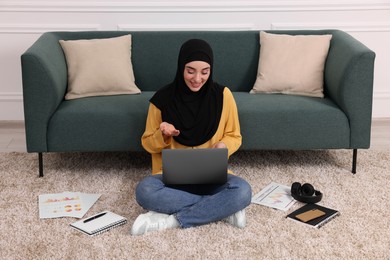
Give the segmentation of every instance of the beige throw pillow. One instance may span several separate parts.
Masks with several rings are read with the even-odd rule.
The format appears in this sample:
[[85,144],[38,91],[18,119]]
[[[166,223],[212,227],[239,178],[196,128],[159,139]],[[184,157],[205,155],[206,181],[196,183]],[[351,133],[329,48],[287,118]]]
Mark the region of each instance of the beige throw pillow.
[[296,35],[296,36],[277,34],[272,34],[264,32],[260,32],[260,54],[257,77],[255,84],[250,93],[276,93],[300,95],[316,97],[324,97],[323,90],[324,78],[323,80],[324,68],[332,35]]
[[118,37],[101,39],[81,40],[59,40],[65,54],[68,70],[68,88],[65,99],[73,99],[92,96],[128,94],[137,94],[141,92],[139,88],[135,85],[135,81],[131,59],[131,35],[127,35]]

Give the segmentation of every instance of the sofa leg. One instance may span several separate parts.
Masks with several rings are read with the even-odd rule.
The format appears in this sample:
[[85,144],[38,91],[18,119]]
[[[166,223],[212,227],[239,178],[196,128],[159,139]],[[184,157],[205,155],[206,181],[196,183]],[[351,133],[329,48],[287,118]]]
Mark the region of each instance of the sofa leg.
[[353,149],[353,153],[352,168],[352,173],[355,174],[356,172],[357,156],[357,149]]
[[39,167],[39,177],[43,177],[43,160],[42,153],[38,153]]

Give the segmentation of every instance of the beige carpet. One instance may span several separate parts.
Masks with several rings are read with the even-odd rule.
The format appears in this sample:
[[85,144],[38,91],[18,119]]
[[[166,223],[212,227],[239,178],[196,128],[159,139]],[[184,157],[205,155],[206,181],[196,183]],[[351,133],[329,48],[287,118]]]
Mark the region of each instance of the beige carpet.
[[[268,152],[239,152],[230,159],[231,167],[235,172],[249,181],[255,194],[272,181],[287,185],[295,181],[311,183],[324,193],[324,199],[318,204],[338,209],[342,214],[321,228],[316,229],[285,219],[285,215],[303,204],[296,204],[287,212],[280,211],[254,204],[247,208],[247,227],[242,230],[222,222],[214,223],[197,228],[168,230],[135,237],[128,234],[134,219],[143,211],[134,200],[134,188],[138,181],[150,172],[150,157],[144,153],[90,153],[44,154],[45,178],[37,178],[37,154],[15,153],[0,153],[0,220],[0,259],[214,259],[382,259],[390,257],[390,151],[360,150],[358,156],[357,175],[351,175],[351,150],[332,151]],[[103,210],[110,210],[128,218],[127,224],[95,237],[89,237],[71,228],[69,224],[78,219],[66,218],[40,220],[38,214],[38,194],[57,193],[64,191],[78,191],[88,193],[102,193],[101,199],[86,213],[86,217]]]

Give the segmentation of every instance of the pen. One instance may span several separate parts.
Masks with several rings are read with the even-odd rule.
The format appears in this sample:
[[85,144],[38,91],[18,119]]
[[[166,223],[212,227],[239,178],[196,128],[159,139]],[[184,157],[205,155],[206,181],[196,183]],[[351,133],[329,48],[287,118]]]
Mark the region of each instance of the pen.
[[102,212],[104,213],[101,213],[97,215],[91,217],[83,221],[85,223],[86,223],[100,217],[104,216],[106,213],[107,212]]

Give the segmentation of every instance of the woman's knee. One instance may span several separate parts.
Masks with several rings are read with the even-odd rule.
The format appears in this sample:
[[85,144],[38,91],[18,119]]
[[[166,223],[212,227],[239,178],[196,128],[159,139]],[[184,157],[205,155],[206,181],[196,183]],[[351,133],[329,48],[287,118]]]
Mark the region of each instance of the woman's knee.
[[237,190],[235,195],[237,199],[238,202],[245,207],[249,205],[251,203],[252,193],[251,187],[249,183],[243,179],[237,176],[232,176],[229,181],[229,189],[233,189]]
[[139,182],[137,186],[135,191],[136,195],[136,199],[139,204],[144,207],[148,205],[150,200],[154,201],[153,195],[157,194],[157,191],[163,188],[163,184],[159,177],[160,176],[148,176]]

